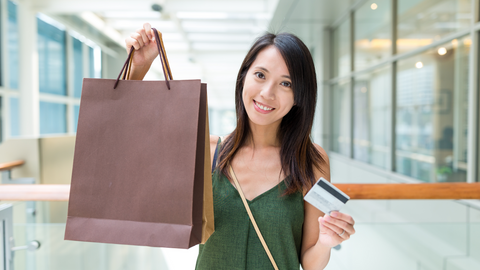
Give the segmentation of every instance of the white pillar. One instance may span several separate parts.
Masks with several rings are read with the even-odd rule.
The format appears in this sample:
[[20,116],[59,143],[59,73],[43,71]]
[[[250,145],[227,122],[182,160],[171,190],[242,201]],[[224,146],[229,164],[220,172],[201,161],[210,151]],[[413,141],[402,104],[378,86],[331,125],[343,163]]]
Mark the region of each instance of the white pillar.
[[331,149],[331,139],[332,135],[331,124],[333,120],[331,112],[331,94],[332,92],[328,83],[330,76],[331,67],[330,62],[330,52],[331,48],[330,45],[331,41],[330,36],[330,30],[322,26],[321,29],[316,29],[316,40],[317,46],[315,58],[317,77],[318,90],[317,105],[317,113],[318,117],[316,119],[318,126],[318,131],[319,140],[317,143],[323,147],[328,153]]
[[39,137],[39,123],[39,68],[37,42],[37,29],[36,12],[31,8],[33,0],[20,0],[18,7],[19,39],[19,67],[20,79],[19,83],[20,99],[20,136]]

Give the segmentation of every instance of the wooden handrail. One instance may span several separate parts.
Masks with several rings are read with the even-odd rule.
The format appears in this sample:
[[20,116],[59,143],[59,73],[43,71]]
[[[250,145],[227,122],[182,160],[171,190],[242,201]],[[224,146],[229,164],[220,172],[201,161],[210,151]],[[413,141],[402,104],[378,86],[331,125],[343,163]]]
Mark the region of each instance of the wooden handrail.
[[[463,199],[480,199],[480,183],[436,183],[414,184],[398,184],[335,184],[335,186],[350,196],[351,200],[361,200],[365,199],[374,200],[419,199],[417,200],[440,199],[448,200]],[[17,201],[68,201],[70,190],[70,185],[47,185],[39,184],[35,185],[21,184],[15,185],[0,185],[0,200]]]
[[355,200],[362,199],[379,200],[402,199],[447,199],[451,200],[458,199],[480,199],[480,183],[432,183],[410,184],[405,183],[401,184],[395,184],[336,184],[334,185]]
[[0,200],[11,201],[68,201],[69,197],[70,189],[70,185],[55,185],[33,184],[7,184],[3,185],[0,185]]
[[18,160],[16,161],[8,162],[4,163],[0,163],[0,171],[7,170],[9,170],[15,167],[23,165],[25,162],[22,160]]

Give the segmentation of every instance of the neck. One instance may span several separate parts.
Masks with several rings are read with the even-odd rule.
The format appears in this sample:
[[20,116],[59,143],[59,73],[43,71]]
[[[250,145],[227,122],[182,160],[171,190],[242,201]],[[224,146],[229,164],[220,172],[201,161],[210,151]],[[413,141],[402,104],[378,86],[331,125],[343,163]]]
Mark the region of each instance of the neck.
[[275,125],[263,126],[256,125],[250,122],[251,137],[246,144],[251,147],[257,148],[276,147],[280,147],[280,142],[277,135],[279,127],[279,123]]

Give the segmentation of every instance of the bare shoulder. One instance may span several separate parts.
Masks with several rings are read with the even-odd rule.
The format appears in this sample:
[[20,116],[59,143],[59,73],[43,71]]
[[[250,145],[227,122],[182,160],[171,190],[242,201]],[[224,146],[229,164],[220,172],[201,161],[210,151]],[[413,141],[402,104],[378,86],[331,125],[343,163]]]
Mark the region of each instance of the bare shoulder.
[[217,144],[219,137],[219,136],[214,135],[210,135],[210,151],[211,165],[213,165],[213,160]]
[[330,181],[330,164],[328,155],[326,151],[319,145],[315,143],[313,143],[314,146],[319,153],[322,158],[324,162],[323,162],[318,166],[322,169],[320,171],[316,166],[313,167],[316,179],[318,179],[321,177],[325,178],[326,180]]
[[315,143],[313,143],[313,144],[316,149],[320,154],[323,159],[325,160],[328,165],[329,165],[329,158],[327,152],[319,145]]
[[210,135],[210,144],[211,146],[215,146],[215,148],[218,141],[219,137],[219,136],[214,135]]
[[219,139],[219,136],[214,135],[210,135],[210,149],[212,154],[214,153]]

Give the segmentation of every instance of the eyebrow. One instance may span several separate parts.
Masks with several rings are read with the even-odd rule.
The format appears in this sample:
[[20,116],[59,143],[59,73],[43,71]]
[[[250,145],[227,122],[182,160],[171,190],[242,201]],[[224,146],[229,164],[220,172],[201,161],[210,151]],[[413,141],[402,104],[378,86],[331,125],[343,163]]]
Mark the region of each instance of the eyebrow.
[[[259,66],[254,67],[257,68],[266,72],[269,73],[269,72],[266,68]],[[280,76],[286,78],[291,79],[290,76],[286,75],[284,75]]]

